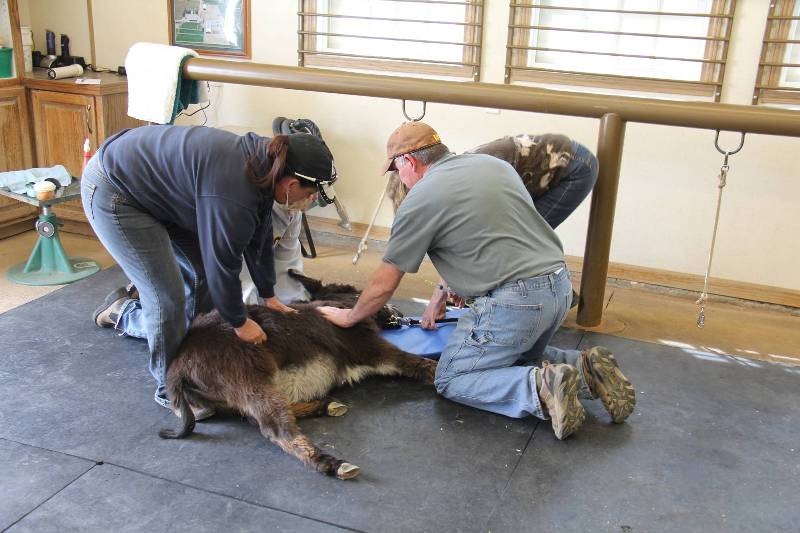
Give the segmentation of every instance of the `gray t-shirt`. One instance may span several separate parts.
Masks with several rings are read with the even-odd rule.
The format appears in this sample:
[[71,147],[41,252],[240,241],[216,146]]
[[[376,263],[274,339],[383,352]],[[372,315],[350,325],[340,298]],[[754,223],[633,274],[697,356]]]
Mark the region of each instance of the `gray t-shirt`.
[[494,157],[481,154],[449,155],[430,167],[422,179],[411,190],[397,211],[383,260],[406,272],[417,272],[426,252],[439,273],[456,293],[464,297],[482,296],[505,282],[532,277],[557,270],[564,262],[562,245],[555,233],[536,210],[530,196],[512,166]]

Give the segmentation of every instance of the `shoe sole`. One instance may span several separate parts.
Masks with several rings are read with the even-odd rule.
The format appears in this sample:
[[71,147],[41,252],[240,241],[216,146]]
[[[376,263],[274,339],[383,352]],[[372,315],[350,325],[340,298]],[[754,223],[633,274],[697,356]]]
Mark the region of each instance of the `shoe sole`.
[[108,311],[112,304],[121,298],[127,297],[127,292],[124,288],[120,288],[107,295],[102,304],[96,308],[92,315],[93,320],[96,325],[101,328],[112,327],[114,324],[105,321],[108,319],[103,315]]
[[[556,437],[561,441],[576,431],[581,426],[585,419],[585,411],[578,399],[578,393],[580,386],[579,375],[576,369],[568,369],[562,377],[561,381],[556,389],[554,396],[555,412],[551,412],[552,427]],[[563,410],[557,409],[563,405]]]
[[613,354],[602,348],[594,348],[593,357],[591,361],[595,382],[596,392],[614,423],[622,423],[633,413],[636,403],[635,390],[630,382],[622,372]]

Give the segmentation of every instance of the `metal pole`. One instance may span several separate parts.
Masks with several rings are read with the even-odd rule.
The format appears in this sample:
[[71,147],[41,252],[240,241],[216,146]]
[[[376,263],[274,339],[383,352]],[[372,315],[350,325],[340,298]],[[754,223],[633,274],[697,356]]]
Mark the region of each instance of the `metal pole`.
[[398,99],[412,100],[525,111],[561,115],[597,118],[609,113],[617,113],[623,121],[708,129],[800,137],[800,111],[788,110],[748,105],[723,104],[711,102],[688,102],[548,90],[540,88],[502,84],[448,81],[365,74],[313,68],[306,68],[198,58],[192,58],[185,62],[182,73],[187,79],[215,81],[248,85]]
[[617,193],[618,189],[624,138],[626,124],[618,114],[610,113],[602,117],[600,123],[597,154],[599,165],[599,173],[592,197],[584,257],[577,317],[577,323],[582,326],[591,327],[599,325],[602,320],[605,290]]

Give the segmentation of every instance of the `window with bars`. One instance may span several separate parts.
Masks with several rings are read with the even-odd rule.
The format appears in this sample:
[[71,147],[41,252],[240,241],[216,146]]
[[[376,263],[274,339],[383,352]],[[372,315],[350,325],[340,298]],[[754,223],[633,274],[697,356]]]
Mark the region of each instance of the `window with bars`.
[[299,0],[299,59],[300,66],[315,66],[374,72],[389,72],[423,76],[462,78],[478,81],[480,73],[481,41],[483,13],[483,0]]
[[510,7],[506,70],[506,83],[528,82],[540,85],[570,85],[626,91],[649,92],[709,98],[717,102],[720,97],[736,0],[511,0]]
[[800,3],[796,0],[772,0],[770,7],[761,54],[754,96],[754,103],[787,104],[800,105]]

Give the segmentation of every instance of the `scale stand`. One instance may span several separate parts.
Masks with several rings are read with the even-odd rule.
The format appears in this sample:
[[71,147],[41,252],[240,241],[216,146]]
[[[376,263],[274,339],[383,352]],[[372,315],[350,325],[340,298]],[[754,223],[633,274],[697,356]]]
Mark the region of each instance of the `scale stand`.
[[92,275],[100,270],[99,264],[92,259],[80,257],[68,257],[63,247],[58,234],[58,226],[63,225],[52,212],[50,204],[43,203],[41,212],[35,226],[39,237],[26,263],[13,266],[7,272],[8,279],[16,283],[39,286],[68,284]]

